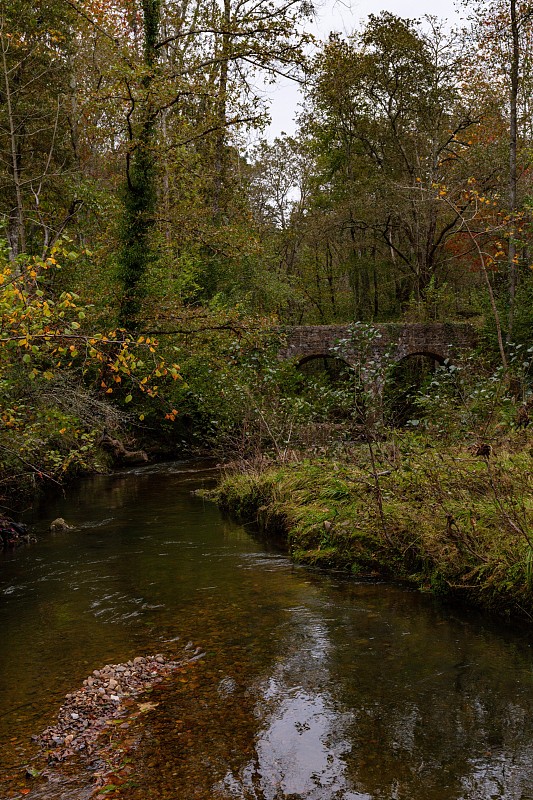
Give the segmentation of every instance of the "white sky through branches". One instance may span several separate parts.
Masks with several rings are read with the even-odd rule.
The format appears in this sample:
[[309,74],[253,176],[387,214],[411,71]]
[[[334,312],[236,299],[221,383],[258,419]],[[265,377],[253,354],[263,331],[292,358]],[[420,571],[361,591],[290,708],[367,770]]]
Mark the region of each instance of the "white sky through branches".
[[[359,27],[369,14],[378,14],[385,9],[398,16],[415,18],[430,14],[442,19],[446,19],[452,24],[459,24],[461,18],[465,17],[464,6],[459,12],[454,0],[396,0],[316,0],[316,18],[310,29],[316,37],[325,40],[332,30],[347,35]],[[284,132],[291,134],[295,131],[295,116],[298,112],[298,104],[300,100],[299,88],[294,82],[281,80],[274,86],[268,87],[265,91],[265,96],[270,99],[270,114],[273,121],[266,132],[267,138],[272,139]]]

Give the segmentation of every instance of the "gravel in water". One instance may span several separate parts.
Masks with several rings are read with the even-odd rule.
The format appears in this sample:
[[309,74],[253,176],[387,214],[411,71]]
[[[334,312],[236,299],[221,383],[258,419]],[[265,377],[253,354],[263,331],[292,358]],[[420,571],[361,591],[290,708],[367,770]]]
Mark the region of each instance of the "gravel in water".
[[41,771],[31,767],[26,768],[28,776],[47,778],[51,766],[57,766],[76,754],[89,759],[95,783],[101,786],[120,758],[121,752],[115,740],[113,749],[117,757],[112,756],[109,747],[109,738],[101,735],[114,729],[119,740],[122,730],[124,737],[133,720],[157,707],[157,703],[150,702],[144,695],[176,670],[181,669],[204,656],[200,648],[194,649],[190,642],[179,659],[166,657],[161,654],[138,656],[122,664],[107,664],[87,677],[78,691],[67,694],[57,716],[57,723],[33,738],[45,751],[48,767]]

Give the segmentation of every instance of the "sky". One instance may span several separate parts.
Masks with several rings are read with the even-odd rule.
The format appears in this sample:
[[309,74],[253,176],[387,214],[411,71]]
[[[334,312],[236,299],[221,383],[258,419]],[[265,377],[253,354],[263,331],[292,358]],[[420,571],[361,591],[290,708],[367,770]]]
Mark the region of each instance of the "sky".
[[[378,14],[385,9],[398,16],[414,18],[429,14],[458,23],[460,17],[454,0],[388,0],[316,0],[316,21],[309,27],[316,37],[326,40],[331,30],[349,35],[370,13]],[[294,118],[297,112],[300,99],[298,87],[293,81],[281,81],[264,92],[270,100],[270,113],[272,121],[265,135],[271,140],[283,132],[290,134],[295,132]]]

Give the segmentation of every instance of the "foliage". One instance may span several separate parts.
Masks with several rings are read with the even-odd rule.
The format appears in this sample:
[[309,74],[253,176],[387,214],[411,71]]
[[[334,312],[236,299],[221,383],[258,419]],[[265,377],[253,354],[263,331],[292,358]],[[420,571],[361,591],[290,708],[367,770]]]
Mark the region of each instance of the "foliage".
[[68,66],[73,54],[72,23],[72,9],[47,0],[29,3],[25,0],[9,0],[2,4],[0,12],[0,80],[2,99],[0,106],[0,214],[7,236],[9,256],[12,260],[24,252],[46,254],[49,247],[55,243],[76,212],[80,204],[77,188],[71,178],[76,171],[76,161],[69,130],[70,91]]
[[56,296],[46,289],[53,281],[53,274],[61,269],[58,259],[77,259],[77,254],[58,243],[45,260],[34,257],[21,256],[12,264],[5,255],[0,267],[0,348],[1,352],[0,381],[2,401],[0,445],[3,455],[3,471],[9,474],[28,471],[39,477],[45,476],[56,480],[76,470],[94,468],[101,460],[96,444],[103,428],[116,429],[128,416],[111,408],[107,400],[112,395],[120,399],[124,407],[131,402],[134,392],[157,399],[162,383],[179,378],[179,366],[166,363],[158,353],[156,340],[148,336],[133,337],[118,329],[104,334],[90,331],[90,308],[73,292],[61,292]]
[[[177,386],[174,404],[182,420],[188,421],[188,437],[198,444],[215,448],[244,458],[256,455],[266,446],[281,448],[298,411],[280,395],[281,388],[289,385],[295,380],[292,366],[277,359],[281,333],[272,331],[270,319],[221,311],[211,313],[203,330],[198,317],[193,349],[178,338],[173,339],[173,350],[179,361],[183,383]],[[193,331],[194,319],[193,315],[189,317]]]
[[[57,246],[44,262],[36,257],[29,259],[21,257],[15,265],[4,263],[0,278],[0,312],[2,316],[2,333],[0,343],[5,355],[3,369],[8,369],[10,363],[15,364],[31,381],[39,376],[50,381],[58,369],[77,369],[82,375],[90,377],[94,385],[111,394],[117,389],[112,385],[125,383],[126,390],[134,387],[150,396],[157,394],[157,380],[170,375],[175,379],[179,376],[177,365],[166,366],[158,356],[156,350],[157,342],[146,336],[133,337],[118,328],[105,334],[86,332],[88,307],[79,303],[79,298],[74,292],[62,292],[55,299],[43,289],[51,271],[61,269],[55,257],[66,254]],[[69,250],[67,257],[75,259],[77,254]],[[132,399],[126,391],[126,403]]]

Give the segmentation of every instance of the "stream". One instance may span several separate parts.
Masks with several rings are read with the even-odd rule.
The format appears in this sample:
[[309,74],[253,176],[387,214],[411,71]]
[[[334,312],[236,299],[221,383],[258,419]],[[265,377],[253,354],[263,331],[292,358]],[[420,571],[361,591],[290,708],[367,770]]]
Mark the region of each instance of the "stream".
[[[138,780],[127,800],[409,800],[533,800],[533,632],[439,604],[435,599],[395,585],[315,572],[292,565],[286,556],[239,525],[222,517],[215,505],[193,494],[194,489],[211,486],[217,473],[203,462],[178,462],[82,480],[66,496],[47,501],[33,521],[39,542],[0,554],[0,798],[84,799],[90,795],[90,785],[71,787],[59,779],[37,787],[19,776],[36,749],[30,738],[52,723],[66,692],[75,691],[94,669],[160,650],[167,641],[192,642],[206,653],[182,679],[169,681],[158,708],[146,716],[150,734],[143,739],[136,766]],[[46,532],[51,520],[60,515],[76,528],[56,535]]]

